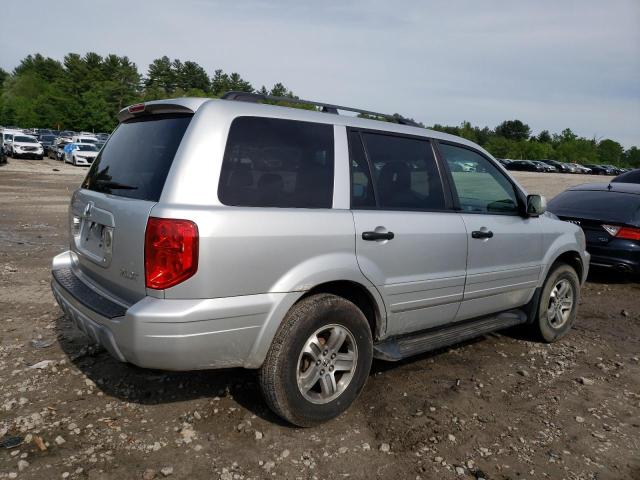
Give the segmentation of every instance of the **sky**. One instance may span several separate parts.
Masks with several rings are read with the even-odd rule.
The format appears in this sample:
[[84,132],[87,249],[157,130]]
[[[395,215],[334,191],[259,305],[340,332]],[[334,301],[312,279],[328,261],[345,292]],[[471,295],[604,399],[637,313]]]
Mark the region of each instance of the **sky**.
[[24,0],[4,3],[0,33],[0,67],[10,71],[30,52],[62,60],[67,52],[127,55],[143,74],[152,59],[165,56],[198,62],[211,75],[215,69],[239,73],[256,87],[282,82],[299,97],[410,117],[429,125],[434,123],[456,125],[468,120],[474,125],[494,127],[505,119],[521,119],[537,133],[544,128],[556,133],[568,127],[581,136],[619,140],[625,147],[640,145],[640,0],[485,0],[385,1],[223,0],[59,0],[55,5],[43,0]]

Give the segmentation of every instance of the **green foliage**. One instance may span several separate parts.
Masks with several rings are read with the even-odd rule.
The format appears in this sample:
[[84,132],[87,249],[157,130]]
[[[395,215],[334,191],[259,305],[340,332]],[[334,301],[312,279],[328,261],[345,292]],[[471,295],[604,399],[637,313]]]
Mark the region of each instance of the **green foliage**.
[[619,143],[614,141],[610,139],[606,139],[599,142],[597,149],[598,156],[604,164],[618,165],[623,157],[624,151],[623,147]]
[[531,133],[530,127],[519,120],[508,120],[503,122],[495,128],[495,133],[498,135],[508,139],[517,141],[522,140],[527,140]]
[[[66,55],[62,62],[39,54],[27,55],[10,74],[0,68],[0,125],[10,125],[94,131],[111,131],[117,123],[117,113],[126,106],[137,102],[181,96],[206,97],[218,97],[229,90],[255,92],[253,85],[235,72],[229,74],[220,69],[215,70],[211,78],[197,62],[172,59],[166,56],[155,59],[148,67],[146,78],[141,76],[136,65],[125,56],[109,55],[103,57],[90,51],[83,56],[73,53]],[[543,130],[536,137],[532,137],[530,127],[518,119],[503,121],[495,129],[474,126],[466,120],[457,126],[435,124],[432,129],[459,136],[479,144],[498,158],[527,159],[554,159],[570,162],[615,164],[640,167],[640,150],[634,146],[625,151],[619,143],[609,139],[599,141],[580,137],[567,128],[558,134]],[[262,94],[282,97],[297,98],[284,84],[278,82],[269,89],[263,85],[257,92]],[[315,110],[314,106],[281,101],[278,105]]]

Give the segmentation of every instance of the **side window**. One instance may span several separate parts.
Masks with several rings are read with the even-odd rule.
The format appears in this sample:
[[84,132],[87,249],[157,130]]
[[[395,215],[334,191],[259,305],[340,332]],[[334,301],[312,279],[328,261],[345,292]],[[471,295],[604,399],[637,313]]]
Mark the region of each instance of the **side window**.
[[437,210],[444,209],[444,198],[442,186],[433,154],[430,142],[426,140],[366,132],[362,136],[375,184],[376,204],[378,209]]
[[442,154],[450,169],[462,212],[473,213],[504,214],[518,214],[518,203],[516,194],[513,186],[503,174],[488,160],[483,156],[469,149],[441,143],[439,147]]
[[333,125],[260,117],[239,117],[232,122],[223,161],[218,190],[220,201],[226,205],[260,207],[305,208],[332,208],[334,173],[334,150]]

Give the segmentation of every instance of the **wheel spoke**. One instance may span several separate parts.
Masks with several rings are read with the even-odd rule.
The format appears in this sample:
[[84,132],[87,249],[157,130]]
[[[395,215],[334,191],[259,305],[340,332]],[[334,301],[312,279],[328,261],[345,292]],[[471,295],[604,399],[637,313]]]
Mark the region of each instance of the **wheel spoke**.
[[569,289],[569,285],[567,281],[563,281],[559,284],[560,288],[558,289],[557,298],[560,299],[564,299],[567,295]]
[[330,336],[325,346],[327,348],[331,351],[338,351],[342,346],[344,342],[347,337],[347,332],[343,328],[336,326],[331,331]]
[[561,306],[563,311],[569,310],[571,309],[573,305],[573,301],[571,299],[565,298],[565,299],[561,301]]
[[320,385],[322,394],[328,397],[333,395],[336,391],[337,387],[335,377],[332,371],[323,375],[320,379]]
[[348,352],[346,353],[339,353],[336,357],[334,363],[335,371],[352,371],[354,364],[354,356],[353,352]]
[[304,373],[299,374],[298,381],[299,387],[303,392],[307,392],[313,388],[320,378],[320,368],[313,363]]
[[314,363],[319,359],[321,354],[322,348],[320,345],[318,338],[314,334],[307,342],[302,352],[310,357]]

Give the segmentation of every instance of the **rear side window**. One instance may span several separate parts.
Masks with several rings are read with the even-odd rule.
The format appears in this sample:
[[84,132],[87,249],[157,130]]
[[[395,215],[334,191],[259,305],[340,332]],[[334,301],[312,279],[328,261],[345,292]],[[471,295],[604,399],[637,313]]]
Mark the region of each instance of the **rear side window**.
[[[445,209],[443,189],[429,140],[365,132],[361,136],[368,161],[368,167],[364,160],[364,154],[356,133],[350,134],[352,191],[352,208],[372,208],[398,210],[440,210]],[[373,192],[369,186],[373,183]]]
[[334,159],[333,125],[328,125],[289,120],[257,117],[239,117],[232,122],[223,161],[218,191],[220,201],[226,205],[257,207],[305,208],[331,208],[333,195]]
[[151,115],[127,121],[119,125],[97,156],[82,186],[86,189],[119,196],[158,202],[169,170],[192,115]]

